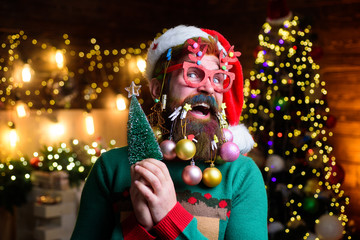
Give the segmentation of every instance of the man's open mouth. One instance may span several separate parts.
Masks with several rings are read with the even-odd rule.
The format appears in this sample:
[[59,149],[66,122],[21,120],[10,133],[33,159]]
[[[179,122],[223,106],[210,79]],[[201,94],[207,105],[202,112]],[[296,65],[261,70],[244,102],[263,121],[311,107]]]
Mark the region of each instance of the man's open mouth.
[[202,119],[209,118],[210,116],[211,108],[209,107],[211,106],[206,103],[199,103],[192,106],[192,110],[188,112],[196,118]]

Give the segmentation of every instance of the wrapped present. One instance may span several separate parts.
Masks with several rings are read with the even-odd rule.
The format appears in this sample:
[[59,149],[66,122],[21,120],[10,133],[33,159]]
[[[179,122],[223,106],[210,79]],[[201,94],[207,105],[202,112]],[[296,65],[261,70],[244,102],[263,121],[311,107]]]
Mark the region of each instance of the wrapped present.
[[65,190],[70,188],[69,181],[69,176],[67,172],[61,171],[46,172],[44,171],[33,171],[31,176],[32,180],[32,183],[36,186],[40,188],[49,189],[61,190]]

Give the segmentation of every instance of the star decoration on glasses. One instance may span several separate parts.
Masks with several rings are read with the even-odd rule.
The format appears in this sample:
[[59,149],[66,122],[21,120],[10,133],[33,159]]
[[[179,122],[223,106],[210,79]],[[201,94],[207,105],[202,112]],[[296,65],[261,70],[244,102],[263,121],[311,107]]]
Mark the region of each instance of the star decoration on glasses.
[[130,86],[125,88],[125,89],[128,93],[128,98],[131,98],[133,95],[138,96],[139,96],[139,91],[141,87],[141,85],[137,85],[132,81]]

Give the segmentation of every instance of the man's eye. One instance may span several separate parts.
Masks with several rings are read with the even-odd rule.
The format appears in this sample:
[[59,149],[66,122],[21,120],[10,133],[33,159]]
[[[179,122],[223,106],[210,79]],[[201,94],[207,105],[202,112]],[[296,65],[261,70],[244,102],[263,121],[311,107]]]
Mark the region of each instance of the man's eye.
[[227,77],[225,76],[227,75],[223,74],[219,73],[221,74],[215,74],[213,78],[213,82],[216,84],[221,84],[223,83],[225,78]]
[[198,78],[198,75],[195,73],[189,73],[186,75],[190,78]]

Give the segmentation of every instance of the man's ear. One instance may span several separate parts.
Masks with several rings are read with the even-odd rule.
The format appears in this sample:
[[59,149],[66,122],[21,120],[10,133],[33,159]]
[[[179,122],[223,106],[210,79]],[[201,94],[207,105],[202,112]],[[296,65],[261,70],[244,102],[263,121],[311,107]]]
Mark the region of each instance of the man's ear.
[[161,87],[161,85],[158,79],[154,78],[152,79],[151,80],[149,85],[151,96],[152,94],[153,99],[158,98],[160,97]]

